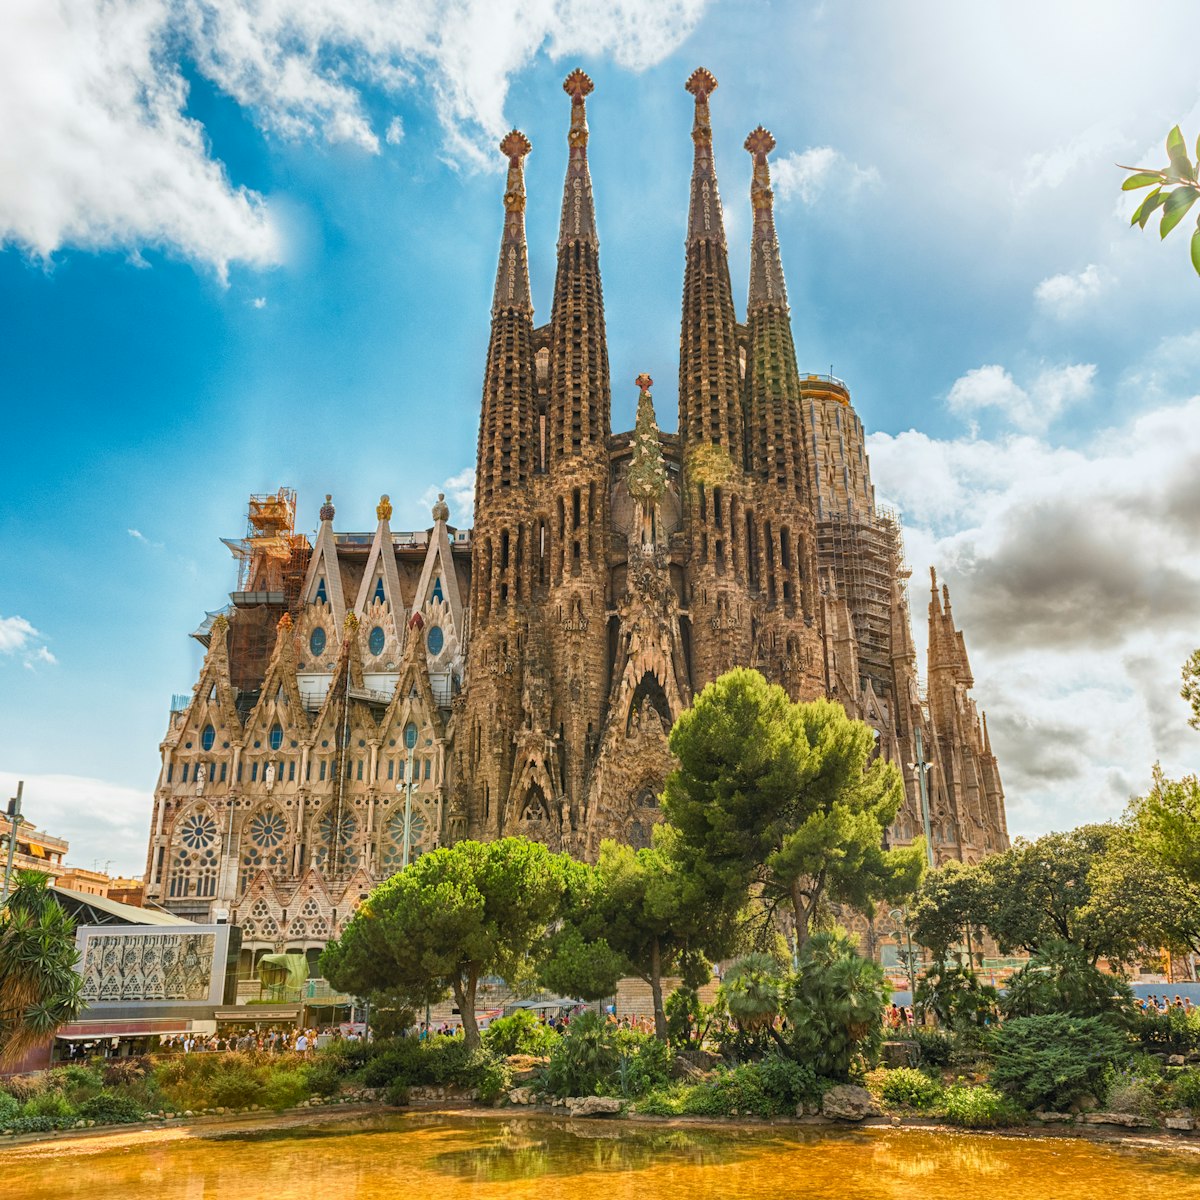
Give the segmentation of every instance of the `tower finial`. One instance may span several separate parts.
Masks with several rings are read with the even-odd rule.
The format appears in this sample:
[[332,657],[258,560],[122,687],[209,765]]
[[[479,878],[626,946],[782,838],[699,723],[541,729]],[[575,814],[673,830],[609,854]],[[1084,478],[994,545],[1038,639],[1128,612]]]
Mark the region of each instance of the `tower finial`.
[[574,242],[586,242],[598,248],[591,180],[587,160],[589,133],[586,116],[585,99],[594,89],[593,80],[583,71],[577,67],[564,80],[563,89],[571,99],[571,118],[568,136],[569,156],[565,182],[558,245],[560,250]]
[[393,510],[388,494],[382,494],[377,509],[377,520],[384,521],[390,520]]
[[325,498],[325,502],[322,506],[319,513],[320,520],[324,522],[333,520],[335,516],[335,509],[332,503],[332,498],[331,494],[326,494]]
[[504,198],[505,222],[492,312],[505,308],[519,308],[532,309],[528,277],[528,257],[526,244],[524,215],[526,199],[522,162],[532,149],[529,139],[519,130],[513,129],[499,142],[499,148],[508,160],[508,176]]
[[688,243],[713,239],[724,248],[725,241],[721,208],[713,160],[712,135],[708,99],[717,86],[717,80],[705,67],[695,69],[684,86],[696,98],[692,136],[694,147],[694,161],[689,212]]
[[439,491],[436,503],[432,507],[432,517],[435,522],[444,522],[449,520],[449,510],[448,506],[445,502],[445,494]]
[[749,287],[748,308],[763,306],[780,306],[786,308],[787,296],[773,215],[773,193],[767,156],[777,147],[771,132],[759,124],[746,138],[744,148],[751,154],[754,163],[751,187],[751,198],[754,225],[751,242],[752,252]]
[[641,393],[646,393],[648,394],[653,385],[654,381],[647,373],[643,372],[638,375],[635,380],[635,385],[639,388]]

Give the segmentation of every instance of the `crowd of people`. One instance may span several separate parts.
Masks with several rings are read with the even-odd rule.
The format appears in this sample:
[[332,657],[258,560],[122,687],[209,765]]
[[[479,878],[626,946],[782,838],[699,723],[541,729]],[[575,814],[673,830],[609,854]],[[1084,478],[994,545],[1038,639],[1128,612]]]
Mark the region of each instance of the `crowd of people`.
[[191,1033],[167,1036],[159,1039],[159,1049],[168,1052],[174,1051],[183,1053],[236,1051],[254,1051],[308,1055],[329,1042],[361,1040],[361,1034],[353,1029],[344,1034],[338,1025],[319,1028],[296,1029],[292,1028],[249,1029],[216,1034],[209,1036]]
[[1138,1007],[1145,1013],[1152,1015],[1156,1013],[1164,1016],[1169,1014],[1172,1009],[1177,1010],[1189,1015],[1196,1007],[1189,997],[1181,997],[1178,993],[1174,996],[1173,1001],[1168,1001],[1167,995],[1159,996],[1152,994],[1138,1001]]

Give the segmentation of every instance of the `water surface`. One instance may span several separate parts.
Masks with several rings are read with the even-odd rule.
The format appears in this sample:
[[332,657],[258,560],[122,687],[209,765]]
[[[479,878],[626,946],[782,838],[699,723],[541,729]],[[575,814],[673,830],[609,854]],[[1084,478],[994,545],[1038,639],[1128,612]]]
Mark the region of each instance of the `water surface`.
[[978,1188],[1006,1200],[1145,1199],[1149,1190],[1180,1200],[1200,1199],[1200,1156],[1048,1138],[1016,1139],[996,1136],[884,1129],[815,1130],[789,1127],[750,1129],[651,1126],[601,1120],[572,1121],[539,1116],[472,1117],[392,1113],[275,1128],[200,1129],[19,1147],[0,1153],[0,1197],[27,1200],[127,1200],[148,1195],[163,1200],[313,1200],[377,1200],[418,1197],[526,1200],[671,1200],[804,1197],[808,1200],[961,1200]]

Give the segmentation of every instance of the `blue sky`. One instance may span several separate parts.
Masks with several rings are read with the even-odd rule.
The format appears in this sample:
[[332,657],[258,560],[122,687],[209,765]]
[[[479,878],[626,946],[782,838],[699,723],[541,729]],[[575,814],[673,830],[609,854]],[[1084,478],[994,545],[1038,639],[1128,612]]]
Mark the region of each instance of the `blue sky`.
[[319,0],[288,0],[248,18],[232,0],[15,0],[0,11],[0,390],[7,495],[0,522],[0,788],[25,777],[28,815],[72,840],[74,861],[139,871],[168,700],[194,682],[200,651],[186,636],[234,583],[233,564],[218,537],[240,534],[247,493],[296,486],[305,529],[331,490],[341,528],[369,528],[379,493],[393,496],[396,528],[427,525],[431,495],[447,490],[454,520],[466,526],[503,183],[497,137],[514,124],[530,135],[528,231],[537,319],[547,319],[569,107],[560,80],[578,64],[597,82],[588,107],[614,390],[614,428],[632,425],[638,371],[652,373],[661,425],[674,429],[683,236],[691,152],[687,74],[702,63],[721,81],[711,111],[736,295],[745,296],[750,162],[740,143],[758,122],[774,131],[777,216],[801,368],[845,377],[868,429],[878,493],[902,510],[921,639],[929,564],[949,580],[1006,782],[1012,831],[1031,834],[1117,814],[1159,758],[1171,771],[1196,770],[1199,744],[1178,694],[1178,665],[1194,645],[1200,568],[1200,287],[1187,262],[1185,236],[1131,232],[1114,162],[1158,163],[1169,126],[1200,134],[1200,108],[1184,3],[1162,4],[1140,25],[1125,4],[787,3],[676,0],[663,4],[362,0],[331,15]]

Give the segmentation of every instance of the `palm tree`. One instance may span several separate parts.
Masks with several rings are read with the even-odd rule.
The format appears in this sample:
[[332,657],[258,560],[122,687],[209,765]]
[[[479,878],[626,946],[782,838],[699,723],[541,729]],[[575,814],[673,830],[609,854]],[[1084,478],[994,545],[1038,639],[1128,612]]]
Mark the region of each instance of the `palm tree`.
[[47,876],[35,871],[22,871],[0,914],[0,1067],[16,1062],[32,1049],[47,1042],[61,1025],[74,1019],[83,1008],[82,979],[74,970],[79,957],[74,941],[74,921],[49,892]]

